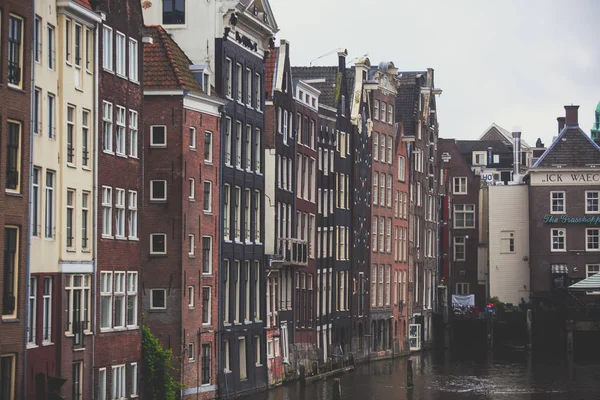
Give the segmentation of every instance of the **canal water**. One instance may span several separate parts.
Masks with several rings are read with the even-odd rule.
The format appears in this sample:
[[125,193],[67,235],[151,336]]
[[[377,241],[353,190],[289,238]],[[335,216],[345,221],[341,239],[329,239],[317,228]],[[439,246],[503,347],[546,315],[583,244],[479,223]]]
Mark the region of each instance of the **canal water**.
[[[570,362],[556,357],[532,357],[526,352],[497,351],[495,352],[473,354],[427,353],[412,356],[414,371],[414,388],[408,391],[406,387],[406,359],[395,359],[359,365],[355,372],[340,377],[342,385],[342,400],[452,400],[456,399],[491,400],[526,399],[530,400],[563,399],[600,399],[600,359]],[[332,400],[333,380],[330,379],[302,386],[297,382],[266,392],[250,396],[247,400]]]

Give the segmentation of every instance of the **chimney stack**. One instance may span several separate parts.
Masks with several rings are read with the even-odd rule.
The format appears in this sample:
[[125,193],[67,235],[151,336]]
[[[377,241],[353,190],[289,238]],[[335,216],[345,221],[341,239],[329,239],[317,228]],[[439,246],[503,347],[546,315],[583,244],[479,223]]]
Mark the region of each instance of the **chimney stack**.
[[579,106],[577,105],[572,105],[568,106],[565,106],[565,124],[568,126],[578,126],[578,110]]
[[337,54],[338,54],[338,72],[343,72],[346,68],[346,58],[347,54],[348,54],[346,49],[342,49],[344,50],[339,50]]
[[520,165],[521,143],[521,132],[512,132],[513,142],[513,181],[516,182],[520,181],[519,175],[520,171]]
[[557,118],[558,124],[558,132],[560,135],[560,133],[563,129],[565,125],[565,117],[559,117]]

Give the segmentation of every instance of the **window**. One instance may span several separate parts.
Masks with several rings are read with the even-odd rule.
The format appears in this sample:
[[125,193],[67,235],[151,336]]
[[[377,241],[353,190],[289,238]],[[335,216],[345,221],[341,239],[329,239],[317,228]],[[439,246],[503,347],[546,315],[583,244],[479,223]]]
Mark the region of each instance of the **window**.
[[230,58],[226,58],[226,76],[227,80],[226,97],[231,98],[232,98],[232,90],[233,70],[233,66],[232,61]]
[[117,122],[116,137],[116,154],[125,156],[126,152],[126,109],[121,106],[117,106],[117,119],[116,124]]
[[67,109],[67,164],[72,165],[74,164],[74,125],[75,121],[74,120],[75,108],[72,106],[68,106]]
[[112,133],[113,125],[113,105],[107,102],[103,102],[103,150],[106,152],[112,153],[113,149],[113,137]]
[[185,24],[185,0],[163,0],[163,12],[162,23],[165,25],[180,25]]
[[126,319],[125,316],[126,307],[125,298],[125,292],[126,288],[125,283],[125,272],[115,272],[114,275],[114,328],[121,328],[125,326]]
[[236,164],[235,162],[236,168],[241,169],[242,167],[242,124],[240,121],[236,121]]
[[203,343],[202,346],[202,372],[201,370],[202,378],[202,385],[206,385],[210,384],[211,378],[211,343]]
[[253,135],[253,131],[251,125],[246,125],[245,146],[245,161],[244,159],[245,168],[247,171],[251,171],[252,167],[251,157],[252,155],[252,149],[251,140]]
[[385,206],[386,202],[385,191],[386,181],[386,177],[383,171],[380,175],[380,186],[379,201],[379,205],[384,206]]
[[385,298],[385,303],[388,307],[390,305],[391,297],[391,265],[388,264],[386,268],[386,277]]
[[93,35],[91,31],[87,28],[85,30],[85,39],[86,47],[85,51],[86,63],[86,71],[91,74],[92,66],[92,53],[94,52]]
[[392,184],[393,178],[391,174],[390,173],[387,177],[387,199],[386,204],[387,202],[387,207],[392,207]]
[[255,134],[254,143],[255,151],[254,158],[255,164],[254,168],[256,173],[260,173],[261,171],[261,153],[262,155],[261,146],[261,132],[260,128],[255,128]]
[[75,190],[67,190],[66,207],[66,245],[68,249],[73,249],[74,245],[74,228],[75,222],[74,217],[75,209],[74,211],[75,203]]
[[379,175],[378,172],[375,172],[374,171],[372,181],[373,179],[373,190],[372,194],[373,200],[373,204],[376,205],[378,204],[378,190],[379,192],[378,183],[378,179]]
[[16,354],[2,354],[0,357],[0,397],[4,399],[15,400],[16,380]]
[[191,285],[189,286],[188,287],[187,295],[188,299],[188,308],[194,308],[195,306],[195,287],[192,285]]
[[32,180],[31,207],[31,236],[38,237],[40,233],[40,177],[41,171],[39,167],[33,167]]
[[453,180],[453,193],[456,194],[467,194],[467,177],[454,177]]
[[101,272],[100,283],[100,289],[101,303],[100,307],[101,311],[100,327],[104,329],[112,328],[112,304],[113,282],[113,276],[112,272]]
[[166,135],[166,126],[151,126],[151,141],[150,146],[153,147],[165,147],[167,146]]
[[257,190],[255,193],[255,197],[254,204],[255,208],[254,213],[254,227],[255,231],[254,240],[257,243],[261,243],[261,222],[262,220],[260,212],[261,202],[261,193]]
[[83,361],[79,361],[72,364],[72,400],[83,400]]
[[235,241],[240,242],[241,240],[241,188],[237,186],[235,188],[235,202],[234,206],[235,216]]
[[108,237],[112,236],[112,188],[104,186],[102,188],[102,214],[103,228],[102,235]]
[[393,124],[393,113],[394,107],[390,104],[389,106],[388,104],[387,117],[387,121],[389,124]]
[[89,222],[89,218],[90,208],[89,204],[90,192],[82,192],[81,195],[81,250],[87,250],[89,246],[88,240],[89,238],[89,228],[88,230]]
[[381,115],[380,120],[383,122],[387,121],[386,120],[386,109],[387,103],[381,102]]
[[46,171],[45,204],[45,238],[53,239],[54,235],[54,182],[55,172],[51,171]]
[[116,45],[115,43],[116,51],[116,73],[121,76],[125,76],[126,72],[126,38],[124,34],[117,32],[116,37]]
[[42,325],[42,339],[44,343],[50,343],[52,340],[52,277],[45,277],[44,280],[43,292]]
[[167,180],[151,180],[150,183],[151,188],[150,199],[152,201],[167,201]]
[[465,261],[466,252],[466,248],[465,245],[466,245],[464,236],[455,236],[454,239],[454,261]]
[[377,161],[379,157],[378,158],[379,146],[379,135],[377,132],[373,132],[373,140],[372,138],[373,144],[373,151],[372,149],[373,156],[373,160]]
[[82,162],[82,166],[89,167],[89,141],[90,137],[89,136],[89,132],[90,112],[83,109],[82,114],[82,134],[81,138]]
[[475,206],[466,204],[454,204],[454,228],[475,228]]
[[[82,63],[82,52],[83,32],[81,24],[75,24],[75,38],[74,36],[75,42],[74,41],[75,49],[75,65],[77,70],[76,74],[80,77],[80,71]],[[80,87],[80,79],[76,79],[76,86]]]
[[137,369],[137,363],[133,363],[129,365],[130,385],[131,383],[130,390],[130,397],[137,396],[138,394],[138,388],[137,390],[138,385],[137,378],[138,380]]
[[212,274],[212,238],[209,236],[202,236],[202,274]]
[[53,26],[48,25],[47,29],[48,43],[48,68],[52,70],[54,69],[55,59],[55,45],[54,36],[55,31]]
[[42,23],[41,18],[36,16],[35,20],[34,31],[34,44],[33,42],[34,50],[34,59],[36,63],[40,63],[41,59],[42,49]]
[[113,71],[113,33],[112,28],[105,26],[103,28],[103,68],[109,71]]
[[153,309],[166,309],[166,290],[164,289],[152,289],[150,290],[151,294],[151,301],[150,308]]
[[405,181],[406,167],[406,161],[405,157],[401,156],[398,156],[398,180],[403,182]]
[[36,345],[36,334],[37,320],[36,316],[37,306],[37,278],[32,276],[29,280],[29,290],[28,309],[27,332],[27,345]]
[[33,122],[32,120],[34,134],[41,134],[41,119],[42,97],[42,92],[40,88],[36,87],[34,93],[34,108],[32,114]]
[[55,128],[54,124],[55,118],[55,97],[53,94],[49,93],[48,93],[47,99],[48,97],[48,136],[50,139],[54,138],[55,134]]
[[203,286],[202,289],[202,325],[210,325],[211,321],[211,286]]
[[255,95],[256,109],[259,110],[261,109],[262,86],[261,76],[259,73],[255,74]]
[[392,154],[393,138],[392,136],[388,136],[387,145],[387,162],[390,164],[392,164],[392,159],[393,161]]
[[386,231],[386,252],[391,253],[391,234],[392,222],[392,218],[387,218]]
[[19,193],[21,190],[21,150],[21,135],[22,123],[10,120],[8,122],[8,137],[6,141],[7,145],[6,166],[6,191]]
[[245,189],[244,206],[244,217],[245,239],[246,243],[251,241],[251,228],[250,224],[251,214],[251,189]]
[[128,216],[128,227],[129,239],[137,240],[138,236],[138,224],[137,226],[138,218],[138,213],[137,208],[138,196],[137,191],[129,191]]
[[138,112],[131,110],[129,110],[129,156],[137,158],[138,156]]
[[193,150],[197,149],[196,148],[196,130],[194,127],[190,127],[189,130],[189,148]]
[[162,233],[154,233],[150,235],[151,242],[150,245],[150,254],[166,254],[167,250],[166,243],[166,234]]
[[236,99],[238,102],[242,103],[243,99],[242,95],[243,89],[242,90],[243,78],[242,65],[238,63],[239,64],[236,64]]
[[188,256],[193,257],[195,254],[195,235],[193,234],[188,234]]
[[8,84],[22,89],[23,83],[23,19],[10,13],[9,20],[8,56]]
[[246,69],[246,102],[247,106],[251,107],[252,105],[252,81],[253,75],[251,69],[247,68]]
[[586,213],[599,213],[600,211],[599,205],[600,191],[586,191]]
[[553,214],[560,214],[565,213],[565,208],[566,196],[564,191],[553,191],[550,193],[551,199],[551,203],[550,212]]
[[225,339],[223,343],[223,356],[224,368],[224,372],[230,372],[230,354],[229,350],[230,344],[228,339]]
[[551,229],[551,251],[566,251],[566,230],[564,229]]
[[125,190],[117,188],[116,190],[115,205],[116,210],[115,219],[116,231],[115,236],[119,238],[125,238]]
[[247,355],[246,342],[245,337],[240,337],[239,340],[239,358],[240,356],[239,364],[239,368],[240,380],[243,381],[248,379],[247,372]]
[[65,36],[65,56],[67,64],[71,64],[71,49],[72,41],[71,37],[72,33],[72,22],[70,19],[66,19]]
[[377,234],[378,230],[377,228],[378,222],[378,218],[375,216],[373,216],[372,219],[372,225],[373,223],[372,230],[372,249],[373,251],[377,251]]
[[106,372],[106,368],[100,368],[98,371],[98,395],[97,399],[100,400],[106,400],[107,398],[106,384],[107,382]]
[[456,294],[459,295],[468,295],[469,293],[469,283],[457,283],[456,286]]
[[261,301],[260,294],[260,262],[255,260],[254,264],[255,264],[254,271],[255,269],[254,278],[255,303],[254,312],[254,321],[261,321],[260,306]]
[[226,117],[225,123],[226,121],[225,138],[224,149],[225,163],[227,166],[231,166],[231,136],[232,122],[230,118]]
[[138,302],[137,298],[138,288],[138,272],[127,272],[127,327],[138,327]]
[[84,332],[91,332],[90,320],[91,310],[90,285],[91,279],[91,275],[67,275],[65,281],[65,290],[66,318],[65,333],[73,338],[74,345],[81,346]]
[[115,400],[126,398],[126,376],[125,365],[121,365],[117,366],[112,366],[112,398]]
[[481,152],[475,150],[472,154],[472,162],[474,166],[485,166],[486,164],[487,153],[485,151]]
[[379,104],[380,104],[379,100],[374,100],[373,118],[374,120],[378,120],[379,118]]
[[515,232],[513,231],[502,231],[501,234],[501,253],[514,253],[515,251]]
[[138,42],[130,37],[129,40],[129,77],[131,81],[138,82]]
[[195,199],[195,182],[194,178],[189,178],[188,181],[188,189],[189,193],[188,194],[188,198],[190,201],[194,201]]
[[379,252],[384,252],[385,250],[384,233],[385,235],[385,217],[380,217],[379,226]]
[[599,251],[600,249],[600,228],[587,228],[586,231],[586,251]]
[[223,187],[223,218],[224,240],[231,240],[230,221],[231,210],[230,203],[230,187],[227,183]]
[[208,131],[205,131],[204,138],[204,159],[207,163],[211,163],[212,161],[212,132]]

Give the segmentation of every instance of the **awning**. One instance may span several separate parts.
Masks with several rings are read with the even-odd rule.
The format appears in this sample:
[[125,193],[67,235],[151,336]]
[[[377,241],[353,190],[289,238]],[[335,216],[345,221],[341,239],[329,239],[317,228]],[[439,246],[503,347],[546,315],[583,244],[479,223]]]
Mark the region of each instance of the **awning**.
[[566,264],[552,264],[552,274],[568,274],[568,268]]
[[580,290],[591,291],[600,290],[600,273],[598,273],[580,281],[568,287],[569,290]]

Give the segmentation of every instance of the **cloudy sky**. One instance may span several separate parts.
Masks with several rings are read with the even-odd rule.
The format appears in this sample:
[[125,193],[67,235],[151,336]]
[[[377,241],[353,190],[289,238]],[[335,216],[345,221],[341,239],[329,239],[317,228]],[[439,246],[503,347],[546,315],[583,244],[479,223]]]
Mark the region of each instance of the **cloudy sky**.
[[[438,102],[440,136],[474,140],[493,122],[509,130],[520,126],[525,140],[532,145],[539,136],[548,146],[557,130],[556,116],[564,116],[564,104],[578,104],[580,126],[588,134],[593,122],[594,111],[600,99],[600,0],[504,0],[500,1],[462,0],[455,1],[439,0],[420,1],[416,0],[271,0],[271,5],[280,28],[278,37],[291,41],[291,55],[293,66],[305,65],[339,47],[348,48],[348,60],[367,54],[373,64],[390,60],[402,71],[421,70],[430,67],[435,68],[435,85],[444,90]],[[313,65],[333,65],[337,63],[335,53],[313,62]]]

